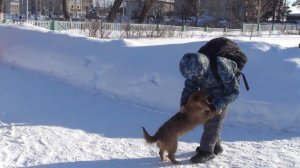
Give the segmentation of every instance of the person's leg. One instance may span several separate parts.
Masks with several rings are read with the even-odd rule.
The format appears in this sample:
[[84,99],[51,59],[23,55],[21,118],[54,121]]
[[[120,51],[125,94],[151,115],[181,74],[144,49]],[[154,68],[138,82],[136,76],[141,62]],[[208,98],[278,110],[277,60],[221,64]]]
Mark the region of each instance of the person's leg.
[[[221,154],[223,152],[223,148],[221,144],[221,140],[219,138],[219,141],[218,139],[214,148],[214,154],[217,155]],[[201,149],[199,145],[196,149],[196,153],[197,152],[201,151]]]
[[198,163],[202,163],[214,158],[214,151],[217,143],[217,147],[220,147],[220,141],[221,143],[220,135],[221,129],[223,126],[224,121],[226,114],[227,108],[225,108],[220,115],[216,116],[213,118],[209,120],[208,120],[206,124],[204,124],[204,131],[201,138],[200,145],[201,146],[196,149],[197,151],[197,155],[193,156],[191,159],[192,162]]
[[223,147],[222,147],[220,138],[219,138],[216,143],[215,147],[214,148],[214,154],[217,155],[221,154],[223,151]]
[[204,124],[204,131],[201,138],[200,145],[200,149],[209,152],[214,152],[214,148],[216,144],[221,142],[220,135],[221,130],[223,126],[225,117],[227,112],[227,108],[225,108],[220,115],[218,115],[215,117],[209,120],[208,120],[206,124]]

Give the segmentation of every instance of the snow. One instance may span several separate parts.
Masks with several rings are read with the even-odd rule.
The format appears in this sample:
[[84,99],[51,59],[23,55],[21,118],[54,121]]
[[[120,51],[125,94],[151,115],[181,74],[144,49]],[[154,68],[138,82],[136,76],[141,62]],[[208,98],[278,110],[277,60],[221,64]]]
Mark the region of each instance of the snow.
[[289,14],[294,15],[299,15],[300,13],[300,5],[299,4],[294,6],[293,6],[289,8],[291,11],[291,13]]
[[188,159],[195,154],[195,149],[198,145],[202,130],[201,126],[181,137],[176,156],[183,165],[173,165],[169,162],[160,162],[156,145],[148,145],[143,140],[141,127],[145,126],[151,134],[165,121],[177,111],[184,80],[179,73],[178,62],[185,52],[196,52],[200,46],[213,37],[182,39],[118,39],[102,40],[83,36],[73,32],[54,32],[28,25],[0,25],[0,150],[0,167],[40,167],[44,168],[119,167],[256,167],[300,167],[300,94],[300,51],[298,47],[300,36],[265,36],[252,38],[246,37],[230,37],[239,44],[248,57],[249,61],[244,70],[250,86],[248,93],[241,82],[241,93],[239,99],[231,105],[222,133],[225,152],[213,160],[203,164],[191,164]]

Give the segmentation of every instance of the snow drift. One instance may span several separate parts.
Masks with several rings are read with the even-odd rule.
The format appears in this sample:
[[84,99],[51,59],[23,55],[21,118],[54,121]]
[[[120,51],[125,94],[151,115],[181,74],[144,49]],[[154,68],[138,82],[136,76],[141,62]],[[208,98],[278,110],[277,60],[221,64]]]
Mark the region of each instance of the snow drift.
[[[141,134],[141,126],[146,126],[149,132],[154,132],[164,121],[178,110],[180,96],[184,79],[180,75],[177,64],[185,52],[196,52],[200,46],[213,37],[207,37],[203,39],[160,39],[102,40],[53,32],[28,26],[16,27],[0,25],[0,55],[1,59],[0,70],[1,85],[0,108],[1,133],[0,148],[5,150],[0,153],[0,166],[5,167],[45,165],[42,167],[56,167],[96,167],[100,165],[110,167],[138,167],[142,166],[155,167],[170,165],[166,163],[158,163],[156,148],[144,145]],[[242,167],[245,158],[254,167],[292,167],[300,164],[296,157],[300,153],[295,148],[299,149],[300,123],[300,49],[296,48],[299,37],[283,37],[272,37],[258,38],[250,41],[245,37],[239,37],[233,38],[247,55],[249,60],[244,69],[251,90],[247,92],[241,83],[241,93],[239,99],[230,106],[230,111],[224,126],[223,135],[224,144],[227,151],[223,157],[213,160],[211,164],[215,167]],[[194,151],[202,130],[198,128],[183,137],[179,147],[178,153],[185,164],[192,153],[185,153]],[[285,148],[285,154],[281,153],[278,147]],[[263,159],[259,160],[259,154]]]

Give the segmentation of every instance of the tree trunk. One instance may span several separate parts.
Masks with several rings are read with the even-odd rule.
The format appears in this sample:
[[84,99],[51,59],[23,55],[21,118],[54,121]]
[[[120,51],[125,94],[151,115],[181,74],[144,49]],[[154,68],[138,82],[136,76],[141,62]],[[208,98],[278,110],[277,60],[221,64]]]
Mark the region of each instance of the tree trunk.
[[138,23],[144,23],[152,6],[153,6],[156,0],[146,0],[148,1],[144,1],[144,5],[140,15],[138,19]]
[[281,21],[282,8],[282,4],[283,4],[282,0],[280,0],[279,3],[278,9],[277,12],[277,21]]
[[276,10],[277,4],[278,3],[274,2],[273,2],[272,6],[273,4],[272,11],[272,20],[274,23],[276,15]]
[[4,18],[3,16],[4,14],[4,0],[0,0],[0,22],[2,22]]
[[65,20],[69,20],[70,18],[69,11],[69,7],[68,0],[63,0],[62,2],[63,12],[64,18]]
[[282,22],[286,21],[285,20],[286,12],[286,0],[284,0],[283,9]]
[[113,22],[114,21],[116,17],[120,7],[123,2],[123,0],[115,0],[113,5],[108,15],[107,21],[109,22]]
[[260,22],[261,14],[262,7],[261,0],[258,0],[257,9],[257,24],[261,23]]

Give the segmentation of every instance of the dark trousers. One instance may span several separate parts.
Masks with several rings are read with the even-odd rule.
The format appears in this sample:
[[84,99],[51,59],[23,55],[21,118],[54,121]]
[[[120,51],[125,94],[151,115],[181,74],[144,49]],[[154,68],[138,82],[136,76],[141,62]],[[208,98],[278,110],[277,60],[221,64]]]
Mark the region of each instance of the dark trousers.
[[214,150],[214,148],[216,144],[221,142],[220,133],[223,126],[225,117],[227,112],[227,107],[224,109],[223,109],[222,113],[209,120],[203,125],[204,131],[201,138],[200,145],[200,149],[204,150],[202,151],[213,152]]

